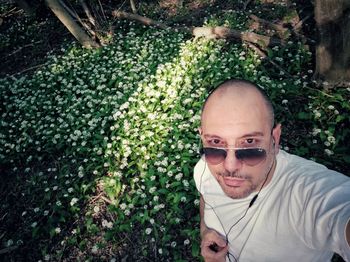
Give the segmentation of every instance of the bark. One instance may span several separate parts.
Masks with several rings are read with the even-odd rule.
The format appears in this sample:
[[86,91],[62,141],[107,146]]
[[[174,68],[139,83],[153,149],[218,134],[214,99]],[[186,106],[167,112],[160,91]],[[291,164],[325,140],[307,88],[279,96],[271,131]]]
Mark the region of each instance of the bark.
[[264,19],[260,18],[255,15],[250,15],[250,18],[256,22],[260,25],[266,26],[278,32],[280,36],[284,38],[288,38],[291,34],[289,30],[281,25],[272,23]]
[[247,0],[243,5],[243,10],[246,10],[248,6],[251,2],[251,0]]
[[[58,0],[59,4],[70,14],[72,18],[76,19],[85,29],[91,36],[96,37],[96,32],[92,29],[90,25],[82,20],[78,14],[67,6],[63,1],[64,0]],[[83,7],[83,4],[82,5]]]
[[244,32],[236,30],[221,26],[217,27],[171,27],[165,24],[158,22],[146,17],[141,16],[120,11],[114,11],[112,16],[122,19],[126,19],[135,20],[142,23],[146,25],[150,25],[155,26],[159,28],[166,29],[177,30],[187,32],[191,34],[196,37],[202,37],[218,39],[222,38],[225,39],[233,39],[237,40],[250,42],[264,47],[269,46],[280,45],[284,43],[283,40],[271,37],[265,36],[250,32]]
[[65,26],[82,45],[87,48],[94,48],[99,47],[99,44],[90,38],[90,37],[74,20],[71,16],[60,4],[58,0],[45,0],[45,1],[47,5]]
[[83,8],[84,11],[89,21],[93,26],[97,26],[96,23],[96,22],[90,11],[90,10],[87,5],[85,1],[86,0],[80,0],[80,3]]
[[315,16],[319,37],[316,49],[316,71],[315,75],[318,80],[325,80],[328,82],[345,82],[350,81],[350,0],[315,0]]
[[136,4],[135,6],[135,1],[134,0],[130,0],[130,4],[132,12],[135,14],[137,13]]
[[121,11],[113,11],[112,14],[115,17],[120,19],[124,19],[135,20],[145,25],[149,25],[155,26],[162,29],[171,29],[170,27],[162,23],[156,21],[149,18],[145,17],[135,14],[133,14]]

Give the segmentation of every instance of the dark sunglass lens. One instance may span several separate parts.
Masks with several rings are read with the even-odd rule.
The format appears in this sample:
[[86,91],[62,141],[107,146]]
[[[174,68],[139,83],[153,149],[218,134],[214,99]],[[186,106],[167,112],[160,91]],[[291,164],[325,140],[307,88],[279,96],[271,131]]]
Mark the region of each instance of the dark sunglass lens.
[[264,149],[256,148],[248,148],[246,149],[239,149],[235,151],[236,158],[243,161],[248,165],[252,166],[257,164],[263,160],[266,156],[266,152]]
[[205,156],[206,161],[210,164],[211,164],[215,165],[220,163],[224,161],[226,157],[227,154],[225,150],[221,149],[213,148],[203,148],[203,152]]

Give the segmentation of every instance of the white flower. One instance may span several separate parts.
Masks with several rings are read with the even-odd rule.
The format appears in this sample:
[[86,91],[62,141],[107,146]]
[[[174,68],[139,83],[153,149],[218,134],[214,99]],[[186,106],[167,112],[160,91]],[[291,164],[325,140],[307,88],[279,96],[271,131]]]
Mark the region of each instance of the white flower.
[[190,242],[189,238],[188,240],[187,238],[184,242],[184,245],[188,245]]
[[334,144],[336,140],[334,136],[328,136],[327,139],[330,143]]
[[314,110],[313,112],[315,116],[315,118],[320,118],[321,117],[321,113],[317,110]]
[[173,248],[177,247],[175,246],[177,245],[175,241],[171,242],[171,247]]
[[150,228],[146,228],[145,232],[148,236],[152,231],[152,229]]
[[76,198],[72,198],[70,202],[71,207],[72,206],[75,205],[78,201],[78,199]]
[[6,242],[6,246],[8,247],[12,246],[14,242],[12,241],[14,240],[10,239]]
[[94,245],[91,250],[91,251],[93,254],[97,254],[98,252],[98,247],[95,245]]
[[158,253],[161,254],[163,254],[163,250],[160,248],[159,250],[158,248]]
[[152,187],[151,189],[150,187],[149,193],[151,193],[151,194],[155,192],[157,188],[156,187]]
[[325,149],[324,151],[326,155],[330,156],[334,154],[334,152],[328,149]]
[[95,206],[93,210],[95,212],[93,213],[98,213],[100,210],[99,206]]
[[189,186],[189,182],[187,180],[183,180],[182,182],[185,187],[188,187]]
[[183,176],[183,175],[184,174],[180,173],[176,175],[175,178],[177,181],[180,181]]
[[321,134],[321,129],[315,128],[314,128],[312,132],[312,135],[315,136],[319,134],[320,132]]
[[58,235],[61,231],[61,230],[58,226],[56,229],[55,227],[55,231]]
[[106,221],[108,220],[103,220],[102,223],[102,227],[110,229],[113,227],[113,223],[111,222]]

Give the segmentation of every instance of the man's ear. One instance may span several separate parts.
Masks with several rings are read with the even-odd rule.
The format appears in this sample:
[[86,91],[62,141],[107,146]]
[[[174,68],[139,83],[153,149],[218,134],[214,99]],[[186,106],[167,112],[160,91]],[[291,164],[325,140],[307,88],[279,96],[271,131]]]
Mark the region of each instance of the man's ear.
[[275,150],[276,154],[279,152],[279,147],[281,132],[281,128],[282,130],[281,124],[277,124],[273,129],[272,134],[273,137]]
[[202,128],[200,126],[198,129],[200,135],[202,135]]

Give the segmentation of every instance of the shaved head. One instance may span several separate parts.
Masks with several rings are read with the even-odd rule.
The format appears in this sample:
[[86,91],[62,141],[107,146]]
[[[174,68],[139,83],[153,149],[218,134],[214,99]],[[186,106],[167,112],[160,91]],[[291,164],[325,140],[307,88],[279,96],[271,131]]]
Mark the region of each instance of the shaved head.
[[205,110],[208,104],[216,103],[220,103],[225,100],[232,98],[232,102],[242,99],[260,99],[263,104],[264,109],[266,109],[267,115],[267,119],[271,124],[271,129],[274,125],[274,112],[272,104],[270,100],[263,89],[251,82],[246,80],[231,79],[227,80],[219,85],[209,94],[204,103],[202,109],[202,121],[203,119],[203,114],[205,114]]

